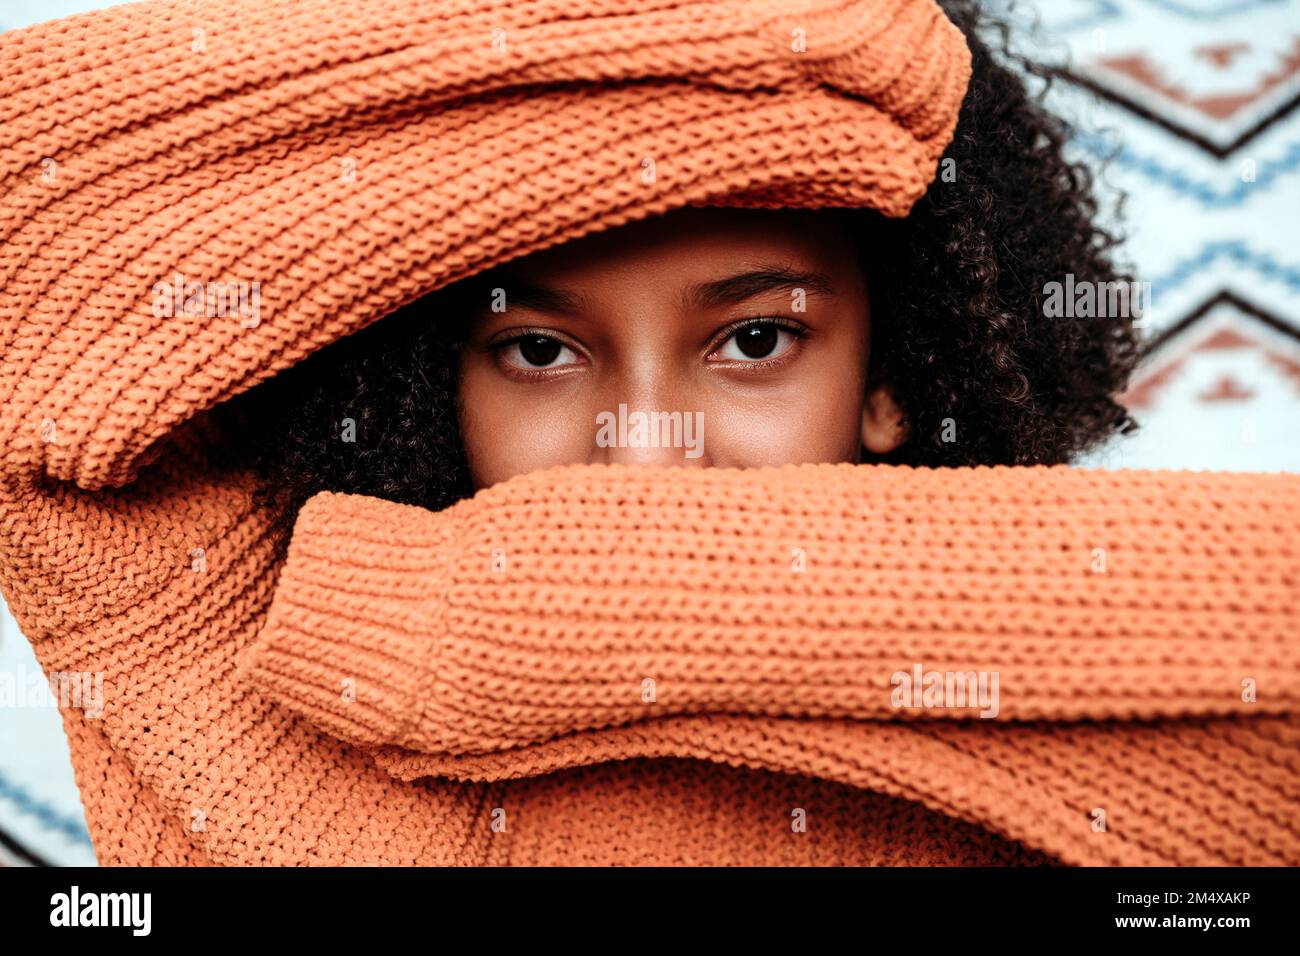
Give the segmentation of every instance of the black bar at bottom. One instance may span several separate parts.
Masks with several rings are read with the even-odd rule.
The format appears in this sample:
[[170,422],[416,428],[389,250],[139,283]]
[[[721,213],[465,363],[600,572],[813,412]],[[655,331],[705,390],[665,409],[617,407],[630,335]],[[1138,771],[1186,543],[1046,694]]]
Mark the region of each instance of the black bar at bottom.
[[[1057,867],[1025,869],[224,869],[0,869],[0,910],[9,933],[114,938],[128,943],[143,938],[211,942],[222,937],[324,944],[335,949],[351,940],[372,945],[394,937],[436,948],[463,934],[490,946],[510,937],[530,942],[596,939],[613,948],[680,945],[718,934],[733,946],[748,937],[767,945],[786,935],[807,943],[838,938],[861,945],[893,939],[961,947],[1018,939],[1046,942],[1098,939],[1173,940],[1197,936],[1229,947],[1258,933],[1295,933],[1299,878],[1295,869],[1087,869]],[[680,925],[689,937],[662,935]]]

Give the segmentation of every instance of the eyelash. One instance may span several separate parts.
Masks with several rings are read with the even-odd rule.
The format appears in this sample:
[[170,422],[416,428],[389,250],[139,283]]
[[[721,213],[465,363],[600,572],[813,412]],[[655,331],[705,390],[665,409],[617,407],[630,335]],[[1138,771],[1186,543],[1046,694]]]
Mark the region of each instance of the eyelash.
[[[733,336],[752,326],[775,326],[801,340],[807,337],[808,329],[800,323],[781,316],[759,316],[740,320],[724,329],[705,354],[710,355],[722,348]],[[503,350],[529,337],[540,336],[560,342],[565,347],[574,350],[572,346],[547,329],[521,329],[508,338],[491,344],[489,347],[498,358]],[[793,346],[776,358],[743,362],[735,361],[728,363],[730,367],[757,370],[779,367],[791,359],[795,347]],[[558,373],[556,369],[524,369],[517,366],[508,366],[509,374],[528,380],[545,379]]]
[[[752,326],[774,326],[792,335],[798,340],[806,338],[809,330],[800,323],[781,316],[760,316],[741,320],[723,330],[714,344],[707,350],[706,355],[712,354],[720,349],[736,334]],[[776,358],[747,361],[736,361],[726,362],[730,367],[748,370],[762,370],[779,367],[790,361],[795,353],[797,346],[793,345]]]
[[539,380],[555,376],[557,369],[526,369],[507,364],[499,356],[507,348],[531,337],[544,337],[559,342],[565,347],[576,352],[575,348],[563,339],[557,336],[550,330],[538,328],[534,329],[525,328],[517,331],[507,339],[492,343],[488,346],[500,364],[507,368],[508,374],[526,380]]

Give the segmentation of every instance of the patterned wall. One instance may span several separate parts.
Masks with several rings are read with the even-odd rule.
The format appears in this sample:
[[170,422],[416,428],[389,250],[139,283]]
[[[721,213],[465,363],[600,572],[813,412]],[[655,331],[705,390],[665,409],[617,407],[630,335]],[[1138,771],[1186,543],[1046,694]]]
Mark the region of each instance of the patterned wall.
[[[1300,0],[1044,0],[1016,13],[1025,52],[1066,69],[1069,80],[1052,88],[1047,102],[1081,127],[1071,147],[1075,156],[1103,169],[1100,190],[1110,210],[1119,193],[1128,196],[1121,225],[1127,256],[1138,280],[1151,282],[1152,308],[1146,318],[1149,353],[1127,399],[1143,427],[1136,437],[1112,442],[1085,463],[1105,467],[1170,467],[1300,471],[1300,58]],[[63,864],[94,864],[58,715],[54,708],[0,706],[0,862],[23,863],[35,858]],[[104,5],[88,0],[8,0],[0,10],[0,30]],[[0,673],[21,684],[38,665],[16,627],[0,605]]]
[[1051,0],[1040,5],[1037,35],[1024,46],[1035,58],[1061,66],[1071,79],[1053,89],[1048,102],[1082,127],[1073,144],[1077,156],[1103,166],[1105,195],[1127,194],[1121,231],[1129,237],[1125,249],[1139,280],[1151,282],[1153,310],[1147,321],[1148,355],[1126,399],[1143,428],[1136,438],[1116,441],[1091,461],[1104,466],[1300,470],[1300,147],[1300,5],[1293,0]]

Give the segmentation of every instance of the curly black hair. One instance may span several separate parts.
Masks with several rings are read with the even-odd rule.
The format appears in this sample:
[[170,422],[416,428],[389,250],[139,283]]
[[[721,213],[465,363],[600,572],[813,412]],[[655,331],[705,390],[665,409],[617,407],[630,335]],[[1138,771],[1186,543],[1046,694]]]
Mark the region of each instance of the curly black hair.
[[[1064,463],[1116,432],[1130,432],[1136,425],[1117,400],[1140,353],[1129,318],[1045,318],[1045,286],[1073,273],[1076,284],[1127,281],[1111,264],[1116,238],[1097,225],[1092,173],[1063,156],[1071,128],[1030,93],[1026,75],[1050,84],[1054,72],[1010,53],[1006,24],[988,19],[973,0],[943,0],[946,12],[967,37],[974,69],[952,142],[928,191],[905,219],[889,219],[869,210],[823,210],[824,214],[848,217],[858,241],[873,306],[870,384],[889,383],[910,427],[907,441],[886,457],[863,453],[863,461],[931,466]],[[477,276],[424,297],[226,404],[219,414],[241,434],[265,485],[266,500],[286,505],[288,514],[317,490],[347,491],[438,509],[473,493],[456,420],[456,375],[459,320],[478,289]],[[355,442],[339,442],[348,419],[354,423]]]

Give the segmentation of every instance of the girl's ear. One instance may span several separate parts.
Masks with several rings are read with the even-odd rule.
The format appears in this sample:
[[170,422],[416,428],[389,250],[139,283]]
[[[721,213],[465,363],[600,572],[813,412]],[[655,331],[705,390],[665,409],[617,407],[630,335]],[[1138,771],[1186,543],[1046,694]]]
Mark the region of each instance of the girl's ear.
[[896,403],[891,388],[887,385],[880,385],[867,393],[862,412],[861,433],[862,444],[866,450],[874,454],[881,455],[894,451],[908,438],[909,427],[901,410]]

